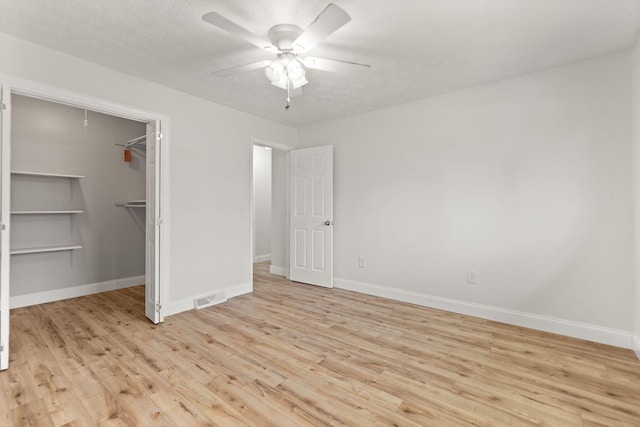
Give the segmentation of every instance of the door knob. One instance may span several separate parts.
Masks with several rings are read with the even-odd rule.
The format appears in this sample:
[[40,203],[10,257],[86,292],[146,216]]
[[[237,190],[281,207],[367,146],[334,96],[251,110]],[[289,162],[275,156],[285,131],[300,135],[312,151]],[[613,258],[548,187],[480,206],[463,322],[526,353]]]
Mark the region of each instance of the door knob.
[[332,222],[328,220],[324,222],[325,227],[326,226],[328,226],[332,225]]

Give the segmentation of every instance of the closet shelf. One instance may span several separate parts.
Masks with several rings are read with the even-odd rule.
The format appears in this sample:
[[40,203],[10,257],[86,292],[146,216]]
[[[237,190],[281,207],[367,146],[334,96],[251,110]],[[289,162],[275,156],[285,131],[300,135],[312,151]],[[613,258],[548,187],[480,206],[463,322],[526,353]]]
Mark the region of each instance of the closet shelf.
[[42,177],[61,178],[77,179],[84,178],[84,176],[80,175],[63,174],[47,173],[40,172],[18,171],[11,171],[11,174],[15,175],[36,176]]
[[62,245],[58,246],[40,247],[32,248],[11,249],[10,252],[11,255],[16,255],[38,253],[52,252],[63,251],[68,251],[82,248],[82,245]]
[[114,205],[118,207],[133,208],[145,208],[146,206],[146,200],[132,200],[128,201],[119,203],[117,203]]
[[79,214],[84,212],[81,210],[21,210],[17,211],[11,211],[11,215],[36,215],[57,214]]

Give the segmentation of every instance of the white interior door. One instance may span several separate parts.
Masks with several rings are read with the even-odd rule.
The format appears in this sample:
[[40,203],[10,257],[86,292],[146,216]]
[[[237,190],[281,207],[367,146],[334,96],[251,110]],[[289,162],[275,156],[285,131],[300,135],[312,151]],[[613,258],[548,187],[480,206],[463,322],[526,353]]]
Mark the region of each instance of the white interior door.
[[9,86],[1,85],[0,144],[0,226],[1,230],[0,245],[0,369],[7,369],[9,362],[9,308],[10,286],[9,280],[10,252],[9,246],[10,236],[10,155],[11,94]]
[[304,149],[290,151],[290,243],[290,280],[333,288],[333,146],[322,146]]
[[160,121],[152,121],[147,124],[146,157],[146,239],[145,266],[145,315],[156,324],[162,321],[160,298],[160,282],[161,278],[159,273],[160,259],[160,234],[162,222],[160,200],[160,146],[162,138]]

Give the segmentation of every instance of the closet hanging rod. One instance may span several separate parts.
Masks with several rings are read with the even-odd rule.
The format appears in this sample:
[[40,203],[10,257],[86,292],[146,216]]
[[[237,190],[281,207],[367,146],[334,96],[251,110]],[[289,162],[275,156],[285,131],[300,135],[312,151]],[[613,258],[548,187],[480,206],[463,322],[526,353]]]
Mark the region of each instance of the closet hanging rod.
[[146,139],[147,135],[146,134],[132,139],[126,142],[129,143],[136,143]]
[[136,138],[129,140],[124,143],[117,143],[114,145],[121,146],[122,146],[126,148],[136,145],[142,142],[146,142],[147,135],[143,135]]

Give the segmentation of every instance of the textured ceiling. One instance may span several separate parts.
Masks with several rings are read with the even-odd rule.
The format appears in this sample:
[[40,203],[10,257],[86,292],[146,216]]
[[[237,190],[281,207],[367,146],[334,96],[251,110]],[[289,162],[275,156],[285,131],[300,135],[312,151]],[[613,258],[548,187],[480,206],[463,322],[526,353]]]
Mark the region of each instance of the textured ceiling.
[[234,108],[286,124],[298,127],[398,104],[629,48],[636,42],[640,28],[640,0],[332,0],[351,15],[352,20],[311,51],[310,55],[370,64],[373,68],[366,76],[355,79],[310,69],[304,96],[295,98],[289,111],[284,112],[285,92],[270,85],[261,69],[226,78],[213,77],[210,71],[270,58],[269,54],[202,21],[202,14],[215,11],[266,39],[269,27],[281,23],[292,23],[304,28],[329,4],[325,0],[0,0],[0,31]]

